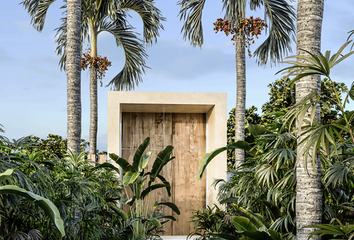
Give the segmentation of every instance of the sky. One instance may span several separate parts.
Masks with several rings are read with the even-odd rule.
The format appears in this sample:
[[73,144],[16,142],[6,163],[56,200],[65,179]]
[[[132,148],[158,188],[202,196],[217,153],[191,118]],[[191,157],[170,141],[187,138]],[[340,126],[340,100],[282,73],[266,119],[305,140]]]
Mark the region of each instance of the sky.
[[[0,41],[0,122],[4,127],[6,136],[13,140],[30,134],[46,139],[49,133],[66,137],[67,125],[67,109],[66,74],[58,68],[59,57],[55,54],[55,30],[60,24],[63,0],[54,2],[48,11],[44,28],[41,34],[31,26],[29,16],[18,0],[3,1],[0,11],[0,26],[1,30]],[[221,0],[207,0],[203,12],[204,46],[195,48],[185,41],[180,33],[183,23],[179,21],[177,0],[155,0],[156,5],[162,12],[167,21],[163,23],[165,30],[161,31],[157,43],[147,48],[148,58],[145,63],[150,67],[143,76],[143,82],[135,87],[135,91],[164,92],[214,92],[227,93],[228,112],[236,105],[236,80],[235,51],[230,36],[226,37],[223,33],[214,34],[213,23],[218,18],[223,16]],[[326,0],[322,33],[322,51],[331,50],[334,54],[346,41],[349,31],[354,29],[352,22],[354,7],[352,0]],[[247,90],[246,107],[255,106],[259,109],[269,98],[267,85],[282,77],[274,74],[288,65],[283,65],[259,67],[254,58],[247,58],[246,67]],[[120,71],[124,63],[123,49],[117,47],[113,37],[106,33],[98,36],[98,53],[112,62],[103,81],[105,85]],[[107,93],[110,88],[98,87],[99,100],[98,150],[107,151]],[[81,76],[82,124],[82,139],[89,140],[89,74],[83,71]],[[339,82],[344,82],[349,88],[353,80],[354,55],[337,66],[332,71],[332,80]],[[134,26],[137,33],[142,33],[142,23],[137,14],[131,13],[130,23]],[[254,12],[248,11],[246,16],[263,17],[263,11]],[[262,40],[262,35],[251,48],[253,51]],[[293,52],[288,55],[295,54],[296,47],[293,43]],[[296,1],[291,3],[296,7]]]

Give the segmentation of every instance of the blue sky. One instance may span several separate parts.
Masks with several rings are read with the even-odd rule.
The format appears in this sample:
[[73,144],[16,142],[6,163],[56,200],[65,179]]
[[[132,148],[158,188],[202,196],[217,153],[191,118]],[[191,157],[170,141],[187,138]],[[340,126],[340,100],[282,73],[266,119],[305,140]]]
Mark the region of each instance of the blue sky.
[[[1,111],[0,124],[4,125],[7,137],[16,139],[26,135],[34,135],[44,138],[50,133],[66,137],[66,75],[58,67],[59,58],[55,52],[55,33],[54,29],[60,25],[61,9],[62,1],[56,1],[49,10],[43,32],[39,33],[30,24],[30,18],[24,8],[16,1],[3,1],[0,11],[0,25],[2,32],[0,39],[0,100]],[[180,33],[182,25],[178,18],[179,7],[174,0],[156,0],[156,5],[168,20],[164,23],[165,31],[161,32],[158,42],[146,50],[149,56],[146,62],[150,68],[143,77],[143,82],[136,87],[134,91],[196,92],[226,92],[228,96],[228,111],[235,105],[236,78],[235,67],[235,52],[230,38],[221,33],[215,34],[213,30],[213,23],[218,18],[223,16],[221,0],[207,0],[203,14],[204,44],[202,48],[194,48],[185,41]],[[354,29],[352,22],[354,10],[354,5],[351,0],[326,0],[322,36],[322,51],[328,50],[337,51],[346,40],[348,36],[347,32]],[[261,105],[268,100],[268,84],[281,77],[274,74],[286,65],[258,67],[254,58],[247,58],[247,107],[254,105],[260,110]],[[98,40],[98,51],[100,55],[105,56],[113,63],[102,82],[107,83],[121,70],[124,63],[124,57],[122,49],[116,47],[113,37],[108,34],[100,34]],[[100,87],[98,92],[99,96],[99,112],[98,149],[106,151],[107,141],[107,94],[109,88]],[[88,140],[89,132],[89,75],[82,71],[82,138]],[[352,82],[354,60],[353,56],[333,69],[332,79],[339,82],[343,82],[350,86]],[[138,16],[132,12],[131,24],[136,28],[136,32],[141,33],[142,24]],[[248,12],[247,16],[263,17],[263,12]],[[263,40],[260,38],[252,49]]]

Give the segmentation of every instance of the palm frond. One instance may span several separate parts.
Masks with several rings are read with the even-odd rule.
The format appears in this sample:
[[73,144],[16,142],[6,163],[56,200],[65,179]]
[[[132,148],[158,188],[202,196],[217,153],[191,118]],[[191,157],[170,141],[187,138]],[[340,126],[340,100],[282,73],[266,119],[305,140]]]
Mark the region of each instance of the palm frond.
[[122,70],[111,80],[107,86],[111,86],[112,90],[124,90],[122,89],[130,90],[134,88],[134,86],[139,84],[142,80],[141,74],[145,73],[145,68],[148,68],[145,63],[145,59],[147,56],[145,49],[141,41],[137,37],[137,33],[134,33],[130,28],[126,28],[120,24],[116,21],[112,22],[106,20],[101,23],[98,33],[105,31],[111,33],[115,38],[118,46],[122,46],[125,56],[125,64]]
[[[246,0],[222,0],[223,4],[223,10],[225,10],[225,14],[224,18],[230,20],[230,22],[236,25],[238,24],[239,18],[245,17],[245,13],[246,5],[248,1]],[[261,5],[260,0],[253,0],[249,2],[251,10],[253,10]]]
[[204,40],[203,39],[202,16],[202,11],[205,4],[205,0],[180,0],[177,4],[181,5],[181,9],[178,15],[180,16],[180,22],[182,19],[184,23],[181,30],[184,39],[189,41],[194,47],[198,45],[200,48],[202,45]]
[[267,185],[269,188],[269,186],[274,184],[278,178],[276,171],[272,165],[270,164],[262,164],[256,172],[255,175],[258,179],[258,182],[264,186]]
[[123,1],[118,1],[117,5],[116,5],[118,12],[123,11],[130,10],[135,12],[139,14],[143,23],[143,37],[147,45],[151,45],[154,41],[156,42],[159,35],[159,31],[160,29],[164,30],[162,22],[166,20],[162,15],[160,10],[154,5],[154,0],[125,0]]
[[293,166],[296,161],[296,154],[293,150],[285,148],[274,148],[269,151],[263,156],[263,160],[268,162],[272,162],[273,166],[275,166],[275,170],[277,171],[285,166],[293,167]]
[[41,32],[43,29],[47,12],[52,3],[53,3],[57,0],[24,0],[24,1],[20,3],[27,11],[31,18],[31,23],[34,28],[38,31]]
[[[63,15],[65,16],[60,19],[61,21],[61,25],[57,28],[55,29],[56,33],[55,36],[56,40],[55,41],[57,44],[56,51],[57,55],[61,57],[59,61],[59,66],[61,71],[65,71],[66,69],[66,55],[67,35],[67,31],[66,4],[61,7],[61,9],[64,9]],[[89,40],[89,31],[88,20],[85,13],[86,12],[82,12],[81,27],[81,43],[83,43],[85,38]],[[83,44],[81,47],[81,53],[83,49]]]
[[[258,64],[263,65],[270,61],[275,63],[278,61],[282,60],[282,57],[292,51],[291,46],[292,41],[295,41],[295,34],[296,28],[294,24],[296,17],[295,10],[287,1],[283,0],[263,0],[262,2],[264,5],[266,20],[269,19],[270,25],[269,35],[265,41],[254,51],[254,56],[257,56],[257,60]],[[252,5],[257,8],[257,1],[251,0],[251,4],[254,1],[256,2]]]
[[285,68],[281,70],[276,73],[277,74],[281,72],[289,77],[290,76],[295,76],[295,78],[288,84],[292,85],[298,80],[306,76],[312,75],[316,75],[316,74],[328,77],[330,80],[330,69],[332,68],[345,59],[354,54],[354,50],[342,56],[342,52],[345,48],[351,41],[347,41],[331,58],[330,55],[330,51],[327,51],[324,56],[320,51],[317,56],[313,54],[308,51],[300,49],[308,54],[307,56],[301,55],[294,55],[287,58],[296,58],[301,61],[285,61],[282,63],[287,63],[292,65],[292,66]]
[[31,136],[25,136],[18,139],[12,139],[12,141],[4,141],[5,144],[10,148],[14,150],[17,150],[21,148],[27,148],[32,146],[36,144],[35,143],[31,141]]
[[293,189],[296,185],[296,178],[295,169],[293,168],[291,169],[290,169],[285,173],[283,178],[282,178],[274,185],[273,189],[283,190],[284,189]]
[[4,127],[1,123],[0,125],[0,131],[1,133],[5,133]]
[[[348,32],[349,36],[348,35],[347,41],[349,41],[349,40],[354,33],[354,30],[352,30]],[[351,47],[351,51],[352,50],[354,46],[354,42]]]
[[[338,155],[337,148],[335,143],[337,139],[344,141],[340,133],[339,134],[340,130],[349,131],[341,125],[335,124],[328,124],[324,125],[324,124],[317,123],[313,125],[307,125],[301,128],[305,131],[302,134],[304,137],[298,145],[302,145],[301,149],[298,153],[298,155],[304,155],[304,160],[306,165],[308,156],[312,156],[312,161],[314,162],[320,152],[322,147],[326,152],[329,159],[331,155],[331,151],[330,146],[332,146],[334,150],[335,155]],[[312,152],[310,154],[309,152],[312,148]]]
[[[301,122],[303,121],[305,117],[310,117],[311,124],[314,120],[314,115],[311,111],[311,115],[308,114],[309,110],[313,108],[316,109],[316,106],[319,104],[320,98],[319,94],[315,91],[305,97],[300,101],[297,103],[284,115],[283,120],[284,121],[283,128],[287,123],[289,127],[289,131],[291,130],[291,126],[293,126],[293,123],[297,120]],[[301,133],[301,128],[299,128],[297,134],[300,135]]]
[[352,170],[349,165],[343,162],[338,162],[330,166],[324,178],[324,182],[325,181],[327,186],[329,185],[338,186],[343,184],[347,184],[349,179],[352,178]]
[[[3,145],[4,145],[4,143],[9,141],[9,140],[6,136],[2,135],[0,135],[0,146]],[[5,133],[5,131],[3,127],[4,127],[1,123],[0,126],[0,133]]]
[[34,240],[42,240],[43,238],[42,234],[41,233],[38,229],[33,229],[29,231],[28,234],[29,239]]

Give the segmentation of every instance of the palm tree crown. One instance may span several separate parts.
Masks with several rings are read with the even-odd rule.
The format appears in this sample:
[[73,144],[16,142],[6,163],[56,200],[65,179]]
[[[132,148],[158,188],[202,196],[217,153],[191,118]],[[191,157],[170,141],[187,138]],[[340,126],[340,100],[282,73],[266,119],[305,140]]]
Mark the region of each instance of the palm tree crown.
[[[248,1],[244,0],[222,0],[223,4],[223,10],[225,10],[225,14],[224,18],[229,20],[237,25],[239,19],[245,16],[246,5],[249,4],[250,10],[254,10],[264,8],[264,10],[266,21],[270,22],[269,34],[265,41],[254,51],[254,56],[256,57],[259,64],[265,64],[269,61],[276,62],[280,61],[284,55],[291,51],[291,44],[295,39],[295,28],[294,21],[296,18],[294,8],[284,0],[252,0]],[[193,46],[201,46],[204,40],[203,36],[202,17],[202,13],[206,0],[181,0],[177,3],[181,5],[180,16],[180,20],[183,20],[184,22],[181,32],[183,32],[184,39],[188,40]]]

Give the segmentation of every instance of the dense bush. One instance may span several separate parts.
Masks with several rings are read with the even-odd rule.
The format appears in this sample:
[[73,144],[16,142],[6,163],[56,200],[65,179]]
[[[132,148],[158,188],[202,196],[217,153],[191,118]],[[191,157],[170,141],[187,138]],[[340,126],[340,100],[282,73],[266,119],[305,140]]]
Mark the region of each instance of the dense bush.
[[[115,233],[121,226],[121,217],[114,212],[110,207],[109,203],[114,203],[120,198],[122,189],[116,176],[109,170],[95,168],[88,162],[84,158],[84,154],[70,154],[65,158],[46,158],[42,152],[30,152],[20,146],[15,149],[11,149],[5,146],[1,146],[0,153],[0,171],[3,172],[8,168],[12,168],[16,169],[13,178],[9,181],[27,190],[51,200],[58,208],[65,225],[66,235],[64,239],[113,239]],[[0,198],[1,219],[0,232],[4,232],[6,237],[18,235],[22,232],[27,233],[36,230],[39,237],[41,234],[44,239],[58,239],[57,233],[52,222],[48,221],[48,217],[34,205],[30,203],[23,198],[10,195],[2,195]],[[25,145],[26,142],[21,142]]]
[[[50,200],[55,204],[65,225],[65,239],[98,239],[125,239],[140,239],[134,233],[140,223],[144,223],[144,234],[146,238],[158,238],[158,234],[162,232],[160,219],[175,219],[170,216],[164,216],[158,211],[154,209],[151,213],[144,211],[147,215],[137,214],[136,209],[132,207],[128,215],[121,210],[119,206],[121,202],[132,205],[133,201],[126,202],[122,196],[124,187],[117,176],[120,170],[109,163],[104,163],[97,166],[85,158],[85,153],[77,154],[64,152],[65,142],[60,136],[49,135],[49,139],[45,140],[36,138],[25,137],[11,142],[5,136],[0,136],[0,174],[9,169],[15,169],[11,177],[6,178],[5,183],[16,185],[30,192]],[[37,206],[21,196],[2,194],[0,194],[0,239],[40,239],[59,239],[59,233],[53,221]],[[168,193],[171,187],[167,180],[162,184],[152,184],[151,177],[161,179],[159,173],[164,165],[173,159],[169,156],[174,148],[170,146],[159,154],[159,158],[154,162],[163,161],[153,166],[160,166],[155,171],[144,173],[143,169],[147,164],[149,153],[144,153],[147,143],[144,149],[139,148],[138,154],[140,154],[128,171],[132,171],[135,165],[139,166],[137,173],[141,174],[140,180],[150,175],[150,182],[151,188],[141,189],[139,196],[148,196],[151,191],[157,188],[168,187]],[[119,164],[125,160],[113,154],[111,158]],[[166,204],[179,214],[178,208],[172,203]],[[133,198],[140,202],[144,199],[140,198]],[[130,182],[124,185],[130,185],[138,183]],[[140,169],[139,158],[143,166]],[[127,170],[123,167],[124,175]],[[5,131],[0,127],[1,132]],[[166,203],[156,203],[161,205]]]
[[[269,96],[269,100],[261,106],[262,115],[257,113],[258,109],[254,106],[252,106],[245,111],[245,141],[251,143],[255,143],[255,138],[249,130],[249,125],[261,124],[273,128],[281,127],[282,125],[281,117],[295,104],[295,91],[294,87],[289,87],[286,83],[290,80],[284,77],[279,79],[268,85],[270,89]],[[340,101],[342,98],[342,94],[348,91],[347,86],[343,83],[339,83],[332,81],[325,77],[321,82],[321,101],[323,102],[321,110],[321,123],[329,123],[340,118],[339,104],[333,100],[335,90],[338,92]],[[227,144],[233,144],[235,137],[235,107],[229,113],[229,117],[227,123]],[[234,150],[228,150],[227,154],[228,162],[228,169],[233,168],[235,164]],[[245,157],[249,156],[247,152]],[[324,103],[327,107],[324,107]]]

